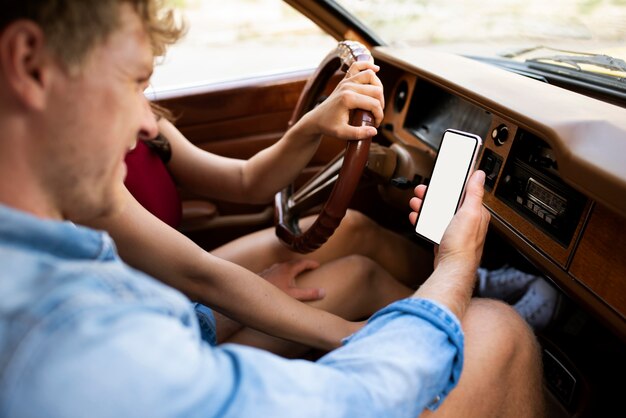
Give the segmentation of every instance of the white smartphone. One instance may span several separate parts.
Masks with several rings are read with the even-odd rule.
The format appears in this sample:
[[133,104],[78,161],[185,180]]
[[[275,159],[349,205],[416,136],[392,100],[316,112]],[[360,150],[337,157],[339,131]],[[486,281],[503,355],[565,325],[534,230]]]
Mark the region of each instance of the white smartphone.
[[418,235],[435,244],[439,244],[448,225],[462,202],[467,181],[474,170],[476,158],[482,144],[481,138],[475,134],[449,129],[444,133],[438,154],[436,158],[432,174],[415,226],[415,231]]

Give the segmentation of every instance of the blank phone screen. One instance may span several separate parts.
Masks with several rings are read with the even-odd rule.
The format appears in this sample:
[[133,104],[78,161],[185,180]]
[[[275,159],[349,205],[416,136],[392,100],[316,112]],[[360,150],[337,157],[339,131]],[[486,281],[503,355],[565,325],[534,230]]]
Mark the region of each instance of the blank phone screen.
[[477,137],[446,131],[443,138],[431,177],[418,218],[415,230],[418,234],[435,243],[439,244],[447,227],[452,219],[458,207],[471,166],[474,160],[474,154],[479,142]]

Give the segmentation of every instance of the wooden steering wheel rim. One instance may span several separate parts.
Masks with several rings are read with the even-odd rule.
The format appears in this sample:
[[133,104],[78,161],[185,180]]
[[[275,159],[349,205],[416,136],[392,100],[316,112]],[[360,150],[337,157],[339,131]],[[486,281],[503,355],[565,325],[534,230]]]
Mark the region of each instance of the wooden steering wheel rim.
[[[293,183],[275,195],[275,206],[276,234],[282,243],[292,250],[301,253],[307,253],[315,250],[325,243],[339,225],[345,214],[351,199],[357,187],[368,158],[371,139],[348,141],[339,174],[328,199],[313,224],[303,233],[298,225],[300,214],[293,203]],[[329,80],[337,70],[347,71],[354,61],[371,60],[370,52],[360,43],[352,41],[343,41],[338,44],[337,48],[327,55],[305,86],[289,123],[289,127],[296,123],[304,114],[313,108],[319,96]],[[356,110],[351,115],[350,124],[354,126],[374,125],[374,118],[370,111]]]

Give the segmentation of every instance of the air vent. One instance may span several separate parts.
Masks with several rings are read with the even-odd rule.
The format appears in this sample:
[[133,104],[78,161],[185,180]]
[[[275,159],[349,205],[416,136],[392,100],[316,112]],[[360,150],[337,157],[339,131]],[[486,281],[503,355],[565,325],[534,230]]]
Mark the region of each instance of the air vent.
[[402,80],[397,87],[395,92],[394,105],[394,112],[400,113],[403,109],[407,101],[408,95],[408,83],[404,80]]

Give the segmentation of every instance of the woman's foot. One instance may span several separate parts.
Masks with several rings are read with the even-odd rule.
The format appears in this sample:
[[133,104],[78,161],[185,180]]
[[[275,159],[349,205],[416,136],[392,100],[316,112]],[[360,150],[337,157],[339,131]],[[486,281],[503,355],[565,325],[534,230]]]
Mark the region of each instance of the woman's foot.
[[477,272],[478,278],[477,296],[505,301],[509,303],[513,303],[524,294],[532,282],[538,279],[538,276],[533,275],[511,267],[505,266],[496,270],[488,270],[480,267]]
[[543,278],[508,266],[498,269],[489,271],[480,267],[477,272],[478,276],[477,296],[501,300],[511,304],[514,308],[527,322],[535,331],[543,330],[555,317],[559,307],[561,298],[557,290]]
[[539,331],[546,328],[556,316],[561,301],[561,297],[556,289],[543,278],[537,278],[529,287],[525,294],[513,306],[516,311],[524,318],[535,331]]

